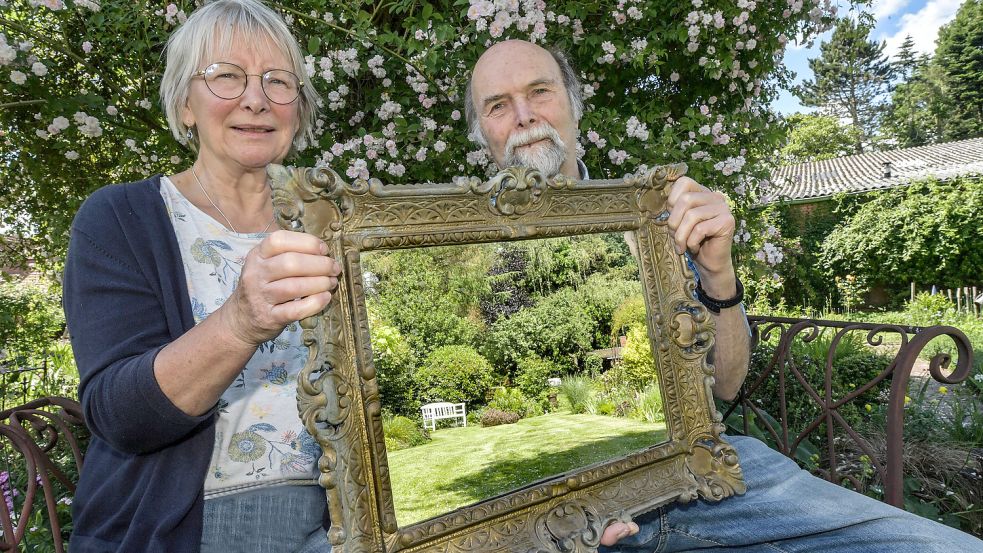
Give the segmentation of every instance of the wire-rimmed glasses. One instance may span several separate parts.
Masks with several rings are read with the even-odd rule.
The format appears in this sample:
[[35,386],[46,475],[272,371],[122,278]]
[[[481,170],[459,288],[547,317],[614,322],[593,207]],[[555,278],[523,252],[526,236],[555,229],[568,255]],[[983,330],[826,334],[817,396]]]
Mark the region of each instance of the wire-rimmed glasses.
[[212,63],[204,69],[195,73],[194,76],[201,76],[210,92],[220,98],[229,100],[238,98],[246,91],[248,76],[257,76],[261,78],[261,87],[268,99],[272,102],[278,104],[289,104],[296,100],[303,85],[297,75],[289,71],[277,69],[267,71],[260,75],[249,74],[242,68],[235,64],[224,62]]

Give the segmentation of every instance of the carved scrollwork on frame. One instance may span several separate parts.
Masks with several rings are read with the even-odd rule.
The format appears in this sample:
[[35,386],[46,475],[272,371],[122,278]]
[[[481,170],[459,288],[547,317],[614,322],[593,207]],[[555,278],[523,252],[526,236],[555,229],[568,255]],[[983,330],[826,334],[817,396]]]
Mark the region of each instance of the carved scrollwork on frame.
[[536,538],[540,541],[539,546],[530,549],[528,553],[589,553],[595,551],[600,543],[605,521],[593,506],[582,499],[562,502],[538,516],[534,524]]
[[[713,370],[706,357],[715,337],[711,316],[693,297],[694,278],[683,257],[676,253],[666,222],[666,202],[671,184],[686,172],[685,164],[674,164],[614,181],[578,181],[564,177],[546,178],[536,170],[512,167],[487,180],[470,178],[442,184],[385,185],[376,180],[347,182],[329,168],[269,167],[276,215],[280,227],[306,232],[325,240],[333,257],[343,263],[342,276],[331,304],[320,314],[300,322],[310,355],[298,380],[297,399],[301,420],[323,449],[318,464],[330,514],[329,540],[337,552],[473,552],[588,553],[597,550],[604,527],[665,503],[702,497],[713,502],[745,491],[735,450],[721,439],[722,426],[710,392]],[[397,526],[380,413],[380,398],[372,357],[359,256],[367,251],[629,231],[633,237],[646,305],[650,340],[657,365],[669,439],[634,452],[536,482],[507,493],[404,527]]]
[[696,498],[697,494],[710,501],[717,501],[736,494],[743,494],[746,490],[736,452],[730,445],[714,440],[708,439],[699,441],[687,459],[687,468],[696,483],[696,487],[690,493],[680,497],[680,501],[685,502]]

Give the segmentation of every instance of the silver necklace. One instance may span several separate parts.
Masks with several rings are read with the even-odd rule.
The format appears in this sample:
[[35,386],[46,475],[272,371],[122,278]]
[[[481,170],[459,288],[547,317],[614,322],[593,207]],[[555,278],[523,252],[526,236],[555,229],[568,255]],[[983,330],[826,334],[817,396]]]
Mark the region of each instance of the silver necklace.
[[[207,193],[200,179],[192,166],[190,169],[199,187],[203,194],[212,206],[224,219],[231,230],[236,234],[240,234],[238,230],[234,226],[229,219],[213,200],[210,197]],[[267,225],[260,233],[266,233],[272,225],[273,219]]]

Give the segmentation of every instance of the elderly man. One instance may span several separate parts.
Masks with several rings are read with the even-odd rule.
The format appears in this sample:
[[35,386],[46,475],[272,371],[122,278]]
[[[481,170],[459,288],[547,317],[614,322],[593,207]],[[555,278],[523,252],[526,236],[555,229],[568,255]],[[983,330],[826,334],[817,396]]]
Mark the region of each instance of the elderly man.
[[[969,535],[887,505],[800,471],[792,461],[752,438],[734,437],[729,439],[740,455],[748,490],[745,495],[728,499],[715,505],[700,501],[684,505],[665,506],[640,516],[630,524],[615,523],[605,529],[602,551],[675,551],[715,549],[755,552],[870,552],[983,551],[983,542]],[[488,148],[499,167],[530,165],[550,176],[561,174],[575,178],[587,178],[587,169],[576,156],[575,146],[583,107],[578,79],[564,56],[524,41],[499,42],[488,49],[475,64],[467,92],[465,110],[472,138]],[[668,197],[669,225],[680,253],[688,252],[699,275],[698,298],[713,312],[716,325],[714,396],[732,400],[746,376],[749,356],[747,322],[739,305],[743,293],[730,258],[735,222],[723,196],[684,176],[675,182]]]
[[[499,167],[525,165],[538,168],[549,176],[561,174],[575,178],[587,178],[587,170],[576,156],[575,149],[582,104],[577,78],[565,59],[533,44],[521,41],[506,41],[492,46],[475,65],[466,100],[465,110],[472,137],[488,148]],[[739,305],[743,292],[738,283],[731,257],[735,221],[722,194],[711,191],[690,178],[682,177],[672,187],[668,200],[670,210],[669,227],[673,231],[678,251],[687,250],[699,273],[699,297],[712,308],[717,329],[714,363],[717,368],[714,396],[729,400],[735,397],[746,375],[749,356],[749,340],[745,315]]]

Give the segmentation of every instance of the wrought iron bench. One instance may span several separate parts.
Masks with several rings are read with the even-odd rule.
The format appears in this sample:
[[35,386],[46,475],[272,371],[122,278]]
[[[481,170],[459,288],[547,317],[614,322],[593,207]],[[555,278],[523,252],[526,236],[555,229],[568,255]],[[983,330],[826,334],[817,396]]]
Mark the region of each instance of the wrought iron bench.
[[[68,506],[75,491],[75,481],[83,462],[83,453],[87,433],[78,401],[63,397],[46,397],[0,412],[0,473],[7,473],[0,483],[0,551],[17,551],[25,541],[25,534],[36,522],[38,516],[46,517],[52,544],[56,553],[65,553],[65,541],[58,511],[59,501]],[[63,494],[67,499],[59,498]]]
[[[905,406],[913,367],[928,343],[939,336],[951,339],[958,354],[957,366],[949,372],[951,357],[945,353],[936,354],[929,362],[929,374],[937,382],[950,385],[962,382],[969,376],[972,366],[973,350],[966,335],[956,328],[947,326],[917,327],[913,326],[775,317],[748,316],[752,332],[752,352],[766,342],[774,345],[774,350],[761,373],[749,375],[735,401],[721,410],[729,426],[745,434],[750,434],[750,419],[754,419],[770,445],[794,460],[801,456],[801,446],[814,436],[822,442],[821,463],[812,470],[830,481],[841,485],[847,483],[861,493],[876,484],[883,489],[883,501],[903,509],[904,443]],[[854,333],[860,334],[865,344],[870,347],[887,348],[896,342],[897,352],[885,368],[866,382],[858,383],[852,391],[839,395],[833,389],[834,360],[837,348]],[[887,396],[885,446],[875,448],[844,416],[841,410],[869,391],[880,389]],[[811,381],[793,357],[793,345],[813,342],[821,336],[830,341],[822,366],[822,381]],[[866,456],[875,474],[865,483],[841,465],[842,460],[851,461],[838,446],[848,441]],[[794,393],[795,398],[807,397],[815,408],[814,417],[800,428],[790,429],[788,404]],[[776,385],[765,386],[771,378],[777,380],[778,412],[768,413],[759,407],[760,391],[766,388],[774,390]]]

